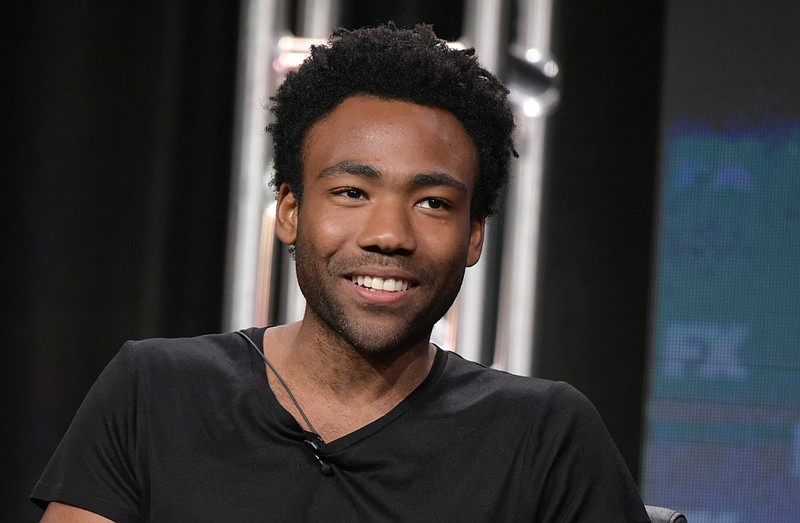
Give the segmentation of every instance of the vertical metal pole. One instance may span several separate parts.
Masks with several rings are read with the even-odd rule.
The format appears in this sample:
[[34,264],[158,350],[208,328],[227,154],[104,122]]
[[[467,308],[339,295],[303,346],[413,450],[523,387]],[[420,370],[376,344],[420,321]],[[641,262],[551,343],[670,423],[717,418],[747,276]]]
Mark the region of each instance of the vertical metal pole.
[[[496,248],[490,225],[487,226],[483,249],[484,254],[480,262],[466,271],[455,309],[457,315],[456,326],[457,332],[454,343],[459,354],[472,361],[480,361],[483,349],[484,333],[486,326],[486,292],[490,253]],[[503,0],[468,0],[464,17],[465,21],[461,40],[465,47],[474,47],[482,65],[493,73],[498,74],[503,17]]]
[[[529,375],[532,369],[533,353],[533,341],[540,227],[541,189],[542,184],[545,116],[557,100],[557,92],[550,87],[535,93],[530,86],[510,83],[511,97],[516,106],[519,119],[517,145],[520,156],[508,193],[502,261],[497,333],[494,365],[516,374]],[[554,77],[558,71],[555,62],[549,59],[551,12],[551,0],[533,0],[519,3],[517,38],[513,46],[524,67],[534,68],[545,77]]]
[[302,37],[311,38],[327,39],[335,25],[339,23],[341,10],[340,4],[340,0],[298,0],[299,33]]
[[482,65],[497,76],[501,53],[501,45],[503,30],[503,8],[507,2],[503,0],[467,0],[465,8],[462,42],[467,47],[474,47]]
[[[300,0],[298,4],[298,25],[302,38],[293,38],[293,45],[304,41],[305,51],[314,39],[324,39],[328,37],[340,19],[340,4],[338,0]],[[279,303],[283,306],[279,316],[279,323],[288,323],[302,319],[305,309],[305,300],[300,290],[297,282],[294,262],[284,249],[283,256],[283,265],[287,270],[282,274]]]
[[[226,283],[224,321],[226,330],[265,324],[274,316],[284,323],[302,318],[305,303],[296,281],[293,262],[285,251],[281,253],[285,274],[278,274],[278,268],[274,263],[278,243],[274,235],[275,202],[268,184],[271,176],[270,143],[265,131],[269,116],[267,104],[286,68],[296,65],[314,40],[328,36],[339,18],[339,1],[301,0],[298,4],[298,26],[307,38],[294,38],[288,34],[288,9],[285,0],[245,0],[242,5],[237,108],[234,135],[234,157]],[[278,287],[277,292],[272,292],[271,285]]]
[[259,240],[265,207],[268,201],[268,144],[264,130],[267,123],[267,99],[275,74],[271,66],[272,46],[285,26],[285,6],[282,0],[245,0],[242,5],[239,49],[236,109],[236,120],[234,130],[232,182],[224,309],[224,323],[226,331],[251,326],[256,322],[256,309],[258,288]]

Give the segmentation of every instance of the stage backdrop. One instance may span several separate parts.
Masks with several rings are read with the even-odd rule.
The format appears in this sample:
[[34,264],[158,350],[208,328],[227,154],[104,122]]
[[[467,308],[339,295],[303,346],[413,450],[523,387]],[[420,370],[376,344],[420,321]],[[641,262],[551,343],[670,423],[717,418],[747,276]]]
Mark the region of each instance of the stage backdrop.
[[800,55],[796,32],[800,24],[800,4],[775,0],[733,0],[705,2],[684,0],[669,2],[665,62],[660,211],[651,368],[643,474],[643,495],[648,502],[680,508],[694,522],[796,521],[800,512],[800,109],[800,76],[795,72]]

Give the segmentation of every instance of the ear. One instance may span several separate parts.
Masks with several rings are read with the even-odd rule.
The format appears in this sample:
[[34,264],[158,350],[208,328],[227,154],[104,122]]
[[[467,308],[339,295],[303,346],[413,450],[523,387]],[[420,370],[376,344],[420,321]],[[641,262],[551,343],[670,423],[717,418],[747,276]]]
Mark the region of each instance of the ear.
[[297,198],[288,185],[284,183],[280,186],[277,203],[276,214],[276,234],[281,241],[287,245],[294,245],[297,237],[298,215],[299,208]]
[[485,222],[485,218],[471,220],[471,226],[467,262],[467,267],[470,267],[476,264],[479,260],[481,255],[484,238]]

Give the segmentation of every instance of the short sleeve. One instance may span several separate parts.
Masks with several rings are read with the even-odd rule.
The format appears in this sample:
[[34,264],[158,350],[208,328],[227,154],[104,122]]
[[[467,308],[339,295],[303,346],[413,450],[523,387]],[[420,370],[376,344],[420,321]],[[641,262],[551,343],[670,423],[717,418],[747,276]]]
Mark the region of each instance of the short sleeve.
[[532,466],[544,472],[546,479],[541,497],[542,521],[584,522],[595,521],[618,522],[650,522],[637,488],[623,459],[596,409],[584,395],[566,383],[558,382],[553,384],[536,420],[531,440],[535,448],[529,456],[535,456]]
[[82,508],[121,523],[139,521],[140,491],[136,478],[135,463],[137,434],[136,369],[129,341],[104,369],[87,395],[32,493],[31,498],[38,506],[45,507],[51,501],[58,501]]

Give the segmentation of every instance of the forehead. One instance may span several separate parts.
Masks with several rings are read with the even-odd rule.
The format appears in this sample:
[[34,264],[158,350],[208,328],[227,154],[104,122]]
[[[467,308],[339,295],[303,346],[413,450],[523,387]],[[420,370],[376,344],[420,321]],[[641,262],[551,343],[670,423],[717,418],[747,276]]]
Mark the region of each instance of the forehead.
[[383,172],[407,173],[439,171],[461,178],[471,188],[477,176],[478,158],[474,142],[459,120],[448,111],[403,101],[381,99],[373,96],[354,96],[346,99],[330,113],[311,127],[304,143],[303,165],[306,181],[331,165],[345,161],[365,163],[376,166]]

